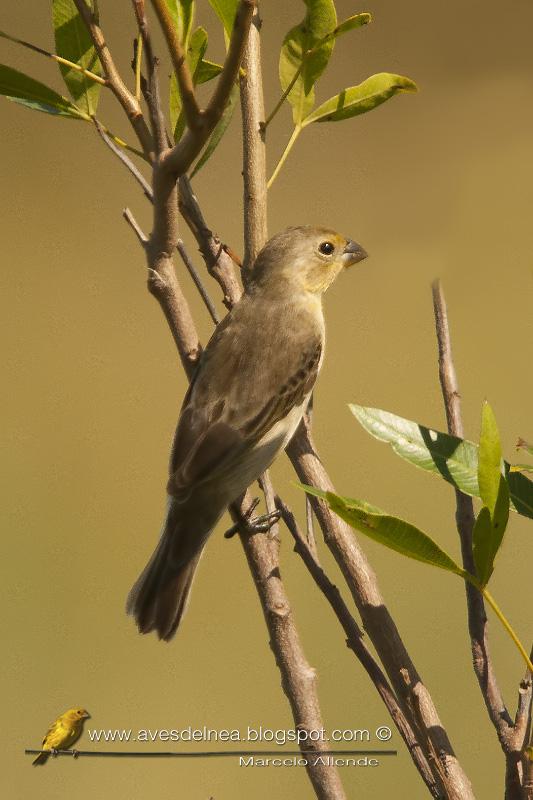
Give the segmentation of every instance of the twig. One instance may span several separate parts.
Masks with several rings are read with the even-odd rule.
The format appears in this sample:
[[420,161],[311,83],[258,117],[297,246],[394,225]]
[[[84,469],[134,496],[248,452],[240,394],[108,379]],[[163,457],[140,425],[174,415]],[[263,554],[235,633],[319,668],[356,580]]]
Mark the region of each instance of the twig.
[[[318,553],[314,529],[313,518],[313,510],[310,497],[306,492],[305,497],[306,525],[306,530],[307,542],[316,560],[318,561]],[[306,419],[306,423],[310,428],[312,427],[313,413],[314,396],[312,393],[305,413]]]
[[57,63],[66,66],[70,69],[80,73],[90,80],[104,86],[108,86],[108,81],[92,71],[86,69],[79,64],[71,61],[31,43],[13,36],[5,34],[3,31],[2,36],[12,42],[19,44],[24,47],[53,60]]
[[117,145],[110,137],[100,122],[96,118],[92,118],[98,133],[104,142],[109,148],[122,162],[130,172],[142,188],[145,196],[153,203],[153,194],[152,189],[148,182],[142,174],[120,146]]
[[[146,197],[153,203],[153,191],[144,177],[120,147],[115,144],[106,133],[102,125],[94,118],[96,129],[104,142],[121,161],[141,186]],[[189,256],[182,240],[178,239],[176,247],[204,302],[215,325],[220,321],[215,307],[193,263]],[[148,239],[135,223],[129,208],[124,210],[123,215],[134,230],[143,246],[147,245]]]
[[197,288],[199,293],[203,300],[215,325],[219,323],[220,319],[213,303],[206,289],[203,284],[198,272],[189,256],[182,240],[178,238],[177,249],[191,277]]
[[[158,61],[154,54],[145,9],[145,0],[132,0],[137,23],[146,55],[146,60],[148,68],[148,78],[145,88],[145,98],[147,103],[158,154],[162,153],[167,145],[167,137],[165,129],[165,122],[160,100],[158,74]],[[141,84],[139,60],[139,53],[137,53],[136,76],[136,93],[140,90]]]
[[187,177],[183,176],[179,181],[179,205],[180,211],[196,240],[209,272],[219,284],[222,290],[224,304],[229,309],[239,300],[242,290],[235,274],[234,263],[221,241],[212,232],[206,224],[195,194]]
[[[513,722],[506,707],[497,682],[489,650],[487,619],[482,595],[467,582],[466,590],[468,621],[474,669],[488,713],[506,757],[507,767],[506,778],[507,798],[520,797],[516,793],[516,786],[520,784],[518,752],[523,749],[525,732],[522,724],[518,726]],[[432,292],[439,356],[439,374],[449,434],[464,438],[459,389],[453,359],[445,298],[440,281],[436,280],[432,285]],[[456,489],[456,522],[460,539],[464,570],[476,574],[472,550],[472,536],[475,519],[472,499]],[[531,690],[522,697],[522,715],[528,718],[531,712]]]
[[343,629],[347,638],[346,643],[359,660],[377,690],[406,745],[420,774],[433,797],[441,797],[441,791],[435,782],[430,766],[404,713],[399,705],[396,697],[379,665],[365,645],[362,632],[351,614],[338,589],[330,580],[319,563],[311,548],[301,532],[291,511],[281,498],[276,497],[276,505],[281,511],[282,518],[295,541],[295,551],[300,555],[316,584],[328,601]]
[[91,37],[96,50],[108,84],[126,113],[131,124],[136,133],[144,153],[150,159],[153,155],[153,139],[144,119],[140,105],[135,96],[127,88],[119,74],[106,42],[98,21],[98,15],[92,11],[84,0],[74,0],[77,9]]
[[135,39],[135,61],[134,65],[135,79],[135,96],[138,102],[140,103],[142,92],[141,88],[142,68],[143,38],[140,36]]
[[123,216],[126,221],[136,235],[139,242],[143,248],[146,247],[147,241],[148,243],[148,238],[143,231],[137,222],[130,209],[126,207],[123,211]]
[[201,112],[196,99],[193,80],[183,48],[165,0],[150,0],[159,20],[165,38],[176,76],[188,127],[193,131],[200,125]]
[[243,60],[245,75],[240,77],[241,91],[241,107],[243,123],[243,168],[244,190],[244,215],[245,219],[244,240],[243,279],[246,283],[246,277],[267,237],[267,211],[266,152],[263,129],[264,119],[264,108],[260,53],[260,17],[256,10],[252,22],[252,30],[256,33],[250,36]]

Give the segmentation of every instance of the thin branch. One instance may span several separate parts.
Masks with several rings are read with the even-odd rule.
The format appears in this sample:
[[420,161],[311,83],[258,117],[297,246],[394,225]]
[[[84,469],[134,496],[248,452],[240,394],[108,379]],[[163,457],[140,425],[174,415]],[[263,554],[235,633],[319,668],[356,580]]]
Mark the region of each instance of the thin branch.
[[152,4],[160,23],[172,61],[177,80],[188,127],[192,130],[196,129],[200,123],[201,113],[195,94],[193,79],[189,69],[187,59],[166,2],[162,0],[151,0]]
[[142,36],[140,36],[134,41],[136,42],[135,49],[135,62],[134,66],[135,72],[135,95],[138,102],[140,103],[142,93],[141,88],[142,66],[143,40]]
[[146,197],[153,203],[153,194],[151,186],[142,174],[120,146],[116,144],[114,140],[109,135],[104,127],[96,118],[92,118],[98,133],[104,142],[108,147],[122,162],[140,185]]
[[150,159],[153,155],[153,139],[144,119],[140,105],[136,98],[125,85],[116,67],[97,19],[98,15],[90,9],[85,0],[74,0],[77,9],[91,37],[96,50],[108,84],[126,113],[131,124],[136,133],[144,153]]
[[132,229],[142,247],[145,248],[148,241],[148,238],[143,231],[137,222],[130,209],[126,207],[123,211],[123,216],[125,220]]
[[[281,673],[282,687],[291,705],[295,726],[299,730],[308,732],[322,728],[323,724],[316,688],[316,673],[307,661],[294,620],[291,607],[285,590],[280,571],[277,542],[264,535],[249,535],[243,531],[241,540],[260,600],[270,637],[270,645]],[[346,796],[337,769],[311,757],[307,762],[306,768],[319,800],[345,800]],[[303,756],[310,751],[325,752],[327,743],[319,741],[313,743],[307,738],[299,743]],[[245,510],[250,502],[250,496],[248,492],[240,508]],[[233,511],[232,517],[238,521]]]
[[86,69],[79,64],[71,61],[26,41],[2,32],[2,37],[14,43],[19,44],[28,49],[49,58],[59,64],[66,66],[75,71],[79,72],[92,81],[104,86],[108,86],[108,81],[92,71]]
[[187,177],[183,176],[179,181],[179,208],[182,215],[195,238],[210,274],[219,284],[223,293],[223,302],[229,310],[240,298],[242,290],[235,273],[234,262],[221,241],[209,228],[204,218],[196,196]]
[[[506,707],[498,685],[489,649],[488,626],[483,597],[474,587],[467,583],[466,590],[468,621],[474,669],[490,719],[495,729],[507,762],[506,781],[506,798],[516,797],[520,784],[518,752],[524,747],[524,718],[528,720],[531,713],[531,688],[521,695],[520,716],[520,726],[512,720]],[[449,433],[460,438],[464,438],[459,389],[453,359],[445,298],[440,281],[436,280],[432,286],[432,291],[439,355],[439,374]],[[460,539],[464,569],[475,575],[475,569],[472,548],[472,537],[475,518],[472,499],[456,489],[456,522]]]
[[187,269],[201,296],[214,324],[217,325],[220,321],[217,311],[202,281],[198,272],[189,256],[182,240],[178,238],[177,249]]
[[[153,203],[153,193],[152,189],[142,174],[124,152],[121,148],[112,141],[101,124],[94,118],[96,129],[104,142],[126,167],[140,185],[147,199]],[[176,247],[202,298],[215,325],[220,321],[215,307],[193,263],[189,256],[182,240],[178,239]],[[134,230],[143,246],[147,245],[148,239],[137,226],[129,209],[125,209],[123,213],[127,221]]]
[[286,504],[276,496],[276,505],[281,511],[282,518],[295,541],[295,551],[299,554],[318,587],[328,601],[347,637],[346,643],[358,659],[377,690],[406,745],[420,774],[433,797],[438,798],[442,796],[441,791],[435,782],[430,766],[404,713],[401,708],[391,687],[379,665],[365,645],[362,632],[351,614],[338,589],[327,576],[300,530],[292,513]]
[[[167,137],[165,129],[165,122],[160,97],[158,75],[158,61],[154,54],[145,9],[145,0],[132,0],[137,23],[145,51],[148,70],[148,77],[144,93],[150,116],[153,133],[159,154],[165,150],[167,145]],[[136,72],[136,93],[141,89],[140,66]],[[136,57],[136,68],[139,61],[139,57],[137,52]]]
[[266,169],[266,150],[263,127],[264,123],[264,106],[261,69],[260,36],[259,32],[261,23],[257,10],[252,21],[251,32],[243,59],[243,66],[245,73],[240,79],[241,108],[243,123],[243,169],[244,191],[244,212],[245,218],[244,239],[243,279],[246,283],[246,277],[267,238],[267,192]]
[[[512,723],[497,683],[489,651],[486,616],[483,597],[473,586],[466,584],[468,622],[471,641],[474,668],[479,685],[492,722],[498,732],[499,738],[505,738]],[[464,439],[459,389],[453,360],[445,299],[440,282],[436,280],[432,286],[432,291],[439,355],[439,375],[447,421],[448,433]],[[460,538],[464,570],[475,575],[475,566],[472,551],[472,535],[475,518],[472,499],[456,489],[456,521]]]

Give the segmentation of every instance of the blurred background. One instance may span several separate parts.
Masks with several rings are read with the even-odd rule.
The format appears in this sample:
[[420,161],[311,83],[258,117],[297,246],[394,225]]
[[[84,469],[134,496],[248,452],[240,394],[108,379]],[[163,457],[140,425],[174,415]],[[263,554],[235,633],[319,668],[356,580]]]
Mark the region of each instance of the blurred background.
[[[166,323],[145,287],[144,257],[120,213],[127,204],[148,231],[151,211],[134,182],[87,124],[31,112],[1,98],[1,320],[3,346],[3,585],[7,599],[2,616],[4,752],[3,791],[10,798],[105,797],[176,797],[176,787],[190,799],[312,796],[304,768],[243,769],[236,761],[56,760],[34,771],[23,748],[38,747],[49,722],[69,706],[85,705],[96,728],[293,727],[269,645],[264,621],[239,542],[223,540],[226,518],[206,549],[183,628],[169,646],[139,635],[124,611],[125,596],[156,543],[162,519],[169,445],[186,385]],[[339,40],[330,67],[318,88],[319,102],[378,71],[400,72],[419,83],[418,95],[400,95],[372,113],[343,123],[316,125],[305,130],[270,193],[270,233],[292,224],[321,223],[361,241],[371,258],[339,279],[327,295],[328,354],[315,396],[315,430],[320,452],[339,491],[370,501],[421,526],[455,557],[459,554],[452,488],[402,462],[387,448],[369,437],[349,413],[347,402],[379,407],[443,430],[445,424],[439,388],[430,283],[438,274],[444,280],[467,435],[477,439],[482,399],[489,398],[500,425],[506,457],[513,461],[516,437],[533,438],[531,407],[533,136],[532,3],[374,1],[358,8],[343,0],[337,4],[339,19],[359,11],[372,11],[374,23]],[[478,798],[502,797],[503,759],[471,669],[463,587],[454,577],[411,562],[365,540],[362,544],[378,574],[382,591],[410,652],[429,689]],[[344,643],[343,633],[282,531],[282,570],[308,658],[317,671],[325,727],[374,729],[390,722],[374,688]],[[242,250],[240,132],[237,114],[227,137],[194,184],[209,223],[237,252]],[[493,591],[526,646],[530,643],[531,522],[513,515],[493,581]],[[343,768],[342,775],[349,797],[371,798],[427,796],[396,732],[389,744],[400,752],[376,769]],[[262,8],[266,109],[278,100],[277,60],[283,35],[304,16],[304,4],[272,0]],[[53,50],[48,4],[19,0],[2,8],[1,29]],[[128,77],[134,26],[129,2],[101,1],[102,25],[124,75]],[[491,644],[498,677],[513,715],[523,663],[499,624],[491,617]],[[2,39],[0,60],[66,93],[55,65]],[[285,455],[274,466],[275,486],[302,516],[304,504]],[[290,133],[290,111],[285,108],[268,130],[269,170],[273,169]],[[211,325],[181,264],[176,264],[205,342]],[[221,34],[206,2],[199,2],[199,19],[212,33],[208,57],[221,57]],[[113,130],[133,140],[127,124],[106,95],[99,116]],[[323,545],[320,558],[347,598],[343,580]],[[198,266],[201,260],[184,232]]]

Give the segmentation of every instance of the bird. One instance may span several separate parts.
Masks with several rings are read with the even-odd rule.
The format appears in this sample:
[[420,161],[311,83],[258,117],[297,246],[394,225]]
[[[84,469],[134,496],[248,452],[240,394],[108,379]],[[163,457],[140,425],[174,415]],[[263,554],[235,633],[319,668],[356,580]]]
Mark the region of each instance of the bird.
[[167,488],[167,510],[158,546],[127,597],[126,612],[134,617],[141,634],[155,631],[161,641],[173,639],[185,611],[195,571],[207,539],[229,504],[241,495],[269,466],[295,433],[307,406],[324,357],[325,333],[322,296],[343,269],[367,257],[367,252],[356,242],[326,227],[299,226],[288,228],[270,239],[258,254],[241,298],[217,326],[200,359],[183,402],[171,450]]
[[51,752],[43,752],[38,755],[36,759],[32,762],[33,766],[44,765],[47,761],[50,754],[57,750],[63,749],[69,749],[79,738],[82,732],[84,720],[90,718],[89,713],[83,708],[73,708],[66,711],[51,724],[42,742],[42,749]]

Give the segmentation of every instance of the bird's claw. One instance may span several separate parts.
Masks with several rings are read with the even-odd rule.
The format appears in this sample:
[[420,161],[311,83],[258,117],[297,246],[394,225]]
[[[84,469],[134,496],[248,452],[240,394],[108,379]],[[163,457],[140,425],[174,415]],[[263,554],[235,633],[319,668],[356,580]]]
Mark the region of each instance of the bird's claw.
[[78,750],[73,748],[71,752],[74,759],[76,759],[78,758],[80,754]]
[[58,752],[59,752],[57,748],[51,748],[50,752],[53,757],[55,758],[58,756]]
[[241,531],[251,535],[258,533],[267,533],[279,519],[281,515],[280,509],[276,509],[268,513],[256,517],[252,517],[253,512],[259,503],[259,499],[255,498],[240,521],[235,524],[224,534],[225,538],[231,538]]
[[249,520],[247,520],[247,532],[251,534],[258,533],[264,533],[270,531],[274,524],[277,523],[280,517],[281,513],[279,509],[275,509],[274,511],[259,516]]

